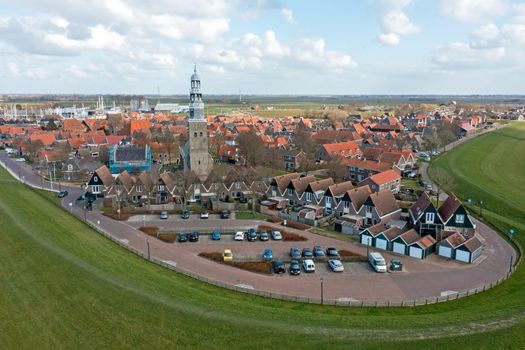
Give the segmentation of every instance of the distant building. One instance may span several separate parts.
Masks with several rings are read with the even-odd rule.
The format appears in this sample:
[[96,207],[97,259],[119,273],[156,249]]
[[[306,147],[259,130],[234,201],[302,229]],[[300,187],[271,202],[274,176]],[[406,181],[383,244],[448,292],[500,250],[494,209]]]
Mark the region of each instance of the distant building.
[[151,155],[151,151],[149,146],[133,146],[130,145],[126,146],[116,146],[112,147],[109,153],[109,164],[111,173],[116,174],[126,170],[130,173],[136,173],[150,170],[152,162]]

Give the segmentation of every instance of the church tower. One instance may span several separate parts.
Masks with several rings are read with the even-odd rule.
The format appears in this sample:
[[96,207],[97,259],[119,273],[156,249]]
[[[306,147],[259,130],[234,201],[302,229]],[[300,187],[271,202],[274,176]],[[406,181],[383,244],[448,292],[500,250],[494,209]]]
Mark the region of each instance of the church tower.
[[201,181],[205,181],[209,174],[213,166],[213,161],[208,151],[207,122],[204,115],[204,103],[202,99],[201,84],[200,78],[195,65],[194,72],[191,77],[191,83],[189,109],[189,117],[188,121],[189,127],[189,144],[188,157],[186,167],[189,167]]

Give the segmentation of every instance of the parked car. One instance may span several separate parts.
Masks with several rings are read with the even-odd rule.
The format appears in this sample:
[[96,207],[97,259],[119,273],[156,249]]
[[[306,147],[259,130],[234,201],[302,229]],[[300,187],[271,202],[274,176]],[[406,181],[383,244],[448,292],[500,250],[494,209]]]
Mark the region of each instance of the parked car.
[[260,232],[259,237],[260,241],[268,241],[269,239],[269,235],[267,231],[264,230]]
[[222,210],[220,213],[220,218],[223,219],[229,219],[230,217],[230,212],[227,210]]
[[373,269],[377,272],[387,272],[386,262],[381,254],[377,252],[370,252],[368,255],[368,260]]
[[188,240],[188,235],[184,233],[180,233],[179,235],[178,233],[178,242],[187,242]]
[[289,271],[291,275],[300,275],[301,271],[300,265],[298,260],[294,259],[292,261],[291,259]]
[[276,260],[275,262],[274,260],[272,264],[273,272],[278,274],[285,273],[286,271],[284,262],[281,260]]
[[209,213],[208,211],[204,211],[200,213],[200,218],[203,219],[208,219],[209,217]]
[[315,272],[315,265],[313,261],[314,260],[309,259],[305,259],[304,261],[303,259],[303,268],[307,273],[311,273]]
[[197,232],[192,232],[189,236],[189,241],[191,242],[195,242],[199,241],[199,233]]
[[213,231],[211,234],[211,239],[214,240],[220,240],[221,238],[221,233],[218,231]]
[[301,256],[301,251],[296,246],[292,246],[290,249],[290,257],[296,259],[300,258]]
[[168,219],[168,212],[166,211],[162,211],[160,214],[160,219]]
[[312,259],[313,257],[313,253],[311,249],[309,248],[303,248],[302,252],[302,256],[303,258]]
[[326,256],[331,257],[335,257],[339,258],[340,256],[340,255],[336,248],[330,247],[326,249]]
[[239,202],[242,203],[246,203],[248,202],[248,198],[244,196],[242,196],[239,198]]
[[223,253],[223,261],[225,262],[229,262],[233,261],[233,254],[231,250],[229,249],[225,249]]
[[415,173],[417,172],[412,171],[408,173],[407,176],[409,178],[415,178],[417,174]]
[[257,234],[255,230],[255,229],[251,228],[253,229],[249,229],[247,233],[247,240],[251,242],[253,242],[257,240]]
[[327,256],[322,248],[323,247],[316,245],[318,246],[314,246],[313,251],[313,255],[316,257],[322,257]]
[[240,231],[239,231],[235,233],[234,240],[237,241],[243,241],[244,239],[244,232]]
[[188,210],[184,210],[181,215],[181,218],[184,219],[189,219],[190,217],[190,212]]
[[328,264],[330,268],[333,272],[342,272],[344,271],[344,267],[340,260],[332,259],[331,258],[328,262]]
[[273,259],[273,254],[272,249],[268,248],[265,248],[263,252],[263,259],[269,261]]
[[280,231],[272,231],[272,239],[275,240],[282,240],[282,235]]
[[60,191],[57,196],[59,198],[63,198],[67,196],[68,195],[68,191],[66,190],[62,191]]
[[402,271],[402,264],[401,260],[396,259],[392,259],[390,262],[390,270],[393,271]]

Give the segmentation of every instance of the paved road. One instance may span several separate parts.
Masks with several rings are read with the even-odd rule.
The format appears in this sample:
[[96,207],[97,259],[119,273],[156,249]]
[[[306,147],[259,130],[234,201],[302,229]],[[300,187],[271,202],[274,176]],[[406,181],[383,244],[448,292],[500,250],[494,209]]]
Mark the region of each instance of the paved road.
[[[85,212],[82,207],[74,204],[70,208],[69,203],[81,194],[82,190],[77,186],[62,186],[71,193],[62,202],[63,206],[82,220],[85,214],[87,220],[126,244],[146,254],[149,241],[151,256],[176,265],[178,269],[230,285],[240,285],[272,293],[318,299],[320,295],[320,277],[323,276],[325,300],[362,300],[395,301],[431,298],[435,298],[451,291],[464,291],[480,287],[499,279],[507,274],[513,250],[500,236],[481,222],[477,222],[478,231],[487,246],[482,257],[474,264],[470,265],[452,261],[433,255],[423,261],[402,257],[405,272],[381,274],[372,273],[367,265],[347,265],[346,271],[341,274],[329,273],[324,266],[314,274],[303,274],[298,277],[287,275],[272,276],[253,273],[213,262],[198,256],[203,251],[221,251],[226,248],[233,249],[235,255],[242,256],[260,254],[265,247],[271,247],[277,255],[285,256],[293,244],[301,248],[319,245],[326,248],[330,246],[366,255],[366,248],[357,244],[316,235],[308,232],[289,229],[307,238],[308,242],[235,242],[226,237],[219,243],[204,239],[198,243],[179,243],[169,244],[147,236],[135,228],[142,225],[141,220],[127,222],[115,221],[96,212]],[[0,152],[0,163],[5,164],[13,175],[22,179],[29,185],[40,188],[50,189],[51,185],[47,183],[41,183],[40,179],[27,164],[16,162],[9,158],[4,152]],[[282,229],[282,227],[266,222],[251,220],[229,220],[210,219],[198,221],[197,229],[208,230],[227,227],[231,229],[254,227],[262,224]],[[167,230],[184,230],[188,231],[196,229],[196,221],[154,220],[149,223],[160,226]],[[394,253],[382,252],[388,261]]]

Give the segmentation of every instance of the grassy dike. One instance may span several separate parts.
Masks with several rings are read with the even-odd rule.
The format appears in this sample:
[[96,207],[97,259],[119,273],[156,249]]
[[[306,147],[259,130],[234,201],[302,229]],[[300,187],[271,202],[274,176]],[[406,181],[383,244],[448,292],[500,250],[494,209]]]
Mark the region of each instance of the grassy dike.
[[0,172],[0,349],[51,348],[205,348],[209,349],[238,348],[387,348],[391,349],[486,348],[525,348],[525,277],[522,268],[506,282],[490,291],[456,301],[416,308],[369,309],[328,307],[279,301],[229,291],[197,281],[143,260],[101,236],[58,206],[49,194],[34,190],[13,182],[4,169]]

